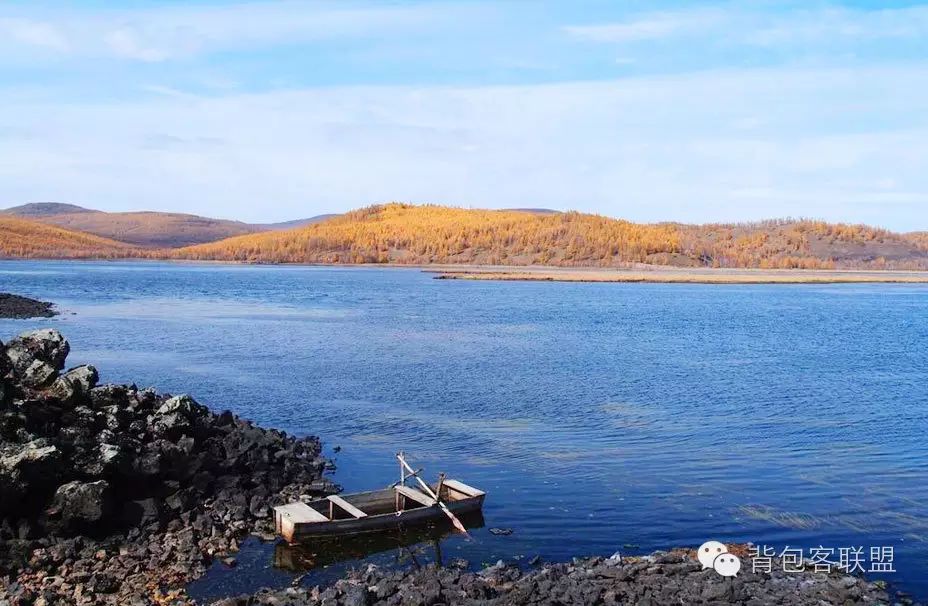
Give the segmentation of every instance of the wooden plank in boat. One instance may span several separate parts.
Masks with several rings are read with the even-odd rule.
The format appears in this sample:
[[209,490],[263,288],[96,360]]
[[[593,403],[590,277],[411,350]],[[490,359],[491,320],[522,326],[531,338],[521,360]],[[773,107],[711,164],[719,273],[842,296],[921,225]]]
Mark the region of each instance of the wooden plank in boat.
[[485,494],[484,492],[456,480],[450,479],[444,479],[444,486],[451,488],[456,491],[471,497],[473,497]]
[[336,495],[329,495],[327,499],[356,518],[360,518],[367,517],[367,514],[342,498]]
[[396,486],[395,489],[398,493],[423,505],[427,506],[431,506],[435,504],[435,502],[432,498],[417,490],[406,486]]
[[311,507],[301,502],[297,502],[286,505],[275,507],[274,510],[279,514],[286,517],[293,523],[304,523],[329,522],[328,518]]

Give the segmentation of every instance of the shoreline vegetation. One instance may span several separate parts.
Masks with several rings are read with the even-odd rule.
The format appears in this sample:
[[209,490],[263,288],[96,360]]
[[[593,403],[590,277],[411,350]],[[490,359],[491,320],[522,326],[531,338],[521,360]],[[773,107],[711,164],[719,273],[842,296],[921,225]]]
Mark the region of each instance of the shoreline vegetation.
[[[271,506],[341,490],[323,475],[332,465],[321,454],[321,441],[315,437],[295,438],[277,430],[260,428],[228,411],[217,414],[185,395],[173,396],[130,385],[98,385],[98,371],[88,364],[64,371],[70,344],[57,330],[45,329],[24,333],[0,346],[0,551],[0,605],[15,606],[43,604],[116,605],[194,604],[184,588],[217,560],[232,568],[241,542],[251,534],[268,541],[275,537]],[[445,569],[431,565],[415,569],[363,567],[326,587],[293,587],[218,600],[218,606],[286,605],[515,604],[563,603],[578,604],[706,603],[755,604],[888,603],[886,585],[839,571],[786,573],[774,562],[772,572],[754,573],[748,563],[735,579],[701,568],[692,550],[681,549],[644,556],[621,555],[576,559],[569,563],[540,563],[536,558],[525,568],[503,562],[476,572],[460,561]]]
[[[155,213],[135,213],[130,221],[123,215],[93,211],[59,214],[62,205],[52,205],[18,215],[12,209],[0,213],[0,257],[48,259],[145,259],[234,262],[261,264],[350,264],[422,266],[452,265],[618,269],[634,266],[710,269],[928,271],[928,232],[897,233],[880,228],[803,219],[786,219],[726,224],[636,223],[593,214],[525,209],[489,210],[389,203],[363,208],[339,215],[308,219],[289,229],[290,224],[267,225],[260,231],[220,239],[214,224],[206,218]],[[183,246],[193,238],[203,243]],[[87,231],[70,229],[77,224]],[[145,239],[138,239],[144,226]]]

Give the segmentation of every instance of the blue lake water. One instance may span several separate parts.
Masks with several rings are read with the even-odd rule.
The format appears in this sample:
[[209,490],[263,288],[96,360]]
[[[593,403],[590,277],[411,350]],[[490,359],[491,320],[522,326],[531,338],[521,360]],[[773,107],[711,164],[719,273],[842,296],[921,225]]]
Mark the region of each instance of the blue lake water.
[[[439,281],[417,270],[133,263],[11,262],[0,262],[0,289],[56,302],[67,313],[53,320],[0,320],[0,340],[38,326],[57,326],[72,342],[69,364],[94,363],[105,381],[131,382],[173,393],[187,392],[214,409],[228,408],[263,425],[322,436],[338,467],[333,478],[349,490],[382,487],[399,475],[393,453],[401,449],[432,473],[442,471],[488,491],[484,528],[474,530],[471,542],[455,536],[442,544],[445,557],[463,557],[474,563],[539,556],[550,561],[591,554],[638,553],[714,540],[807,548],[864,547],[894,547],[895,573],[877,575],[922,598],[928,591],[928,287],[897,285],[676,285]],[[193,589],[206,598],[290,581],[294,573],[272,568],[274,547],[252,541],[233,571],[218,568]],[[493,536],[489,527],[513,528],[512,536]],[[380,553],[375,561],[397,559],[395,553]]]

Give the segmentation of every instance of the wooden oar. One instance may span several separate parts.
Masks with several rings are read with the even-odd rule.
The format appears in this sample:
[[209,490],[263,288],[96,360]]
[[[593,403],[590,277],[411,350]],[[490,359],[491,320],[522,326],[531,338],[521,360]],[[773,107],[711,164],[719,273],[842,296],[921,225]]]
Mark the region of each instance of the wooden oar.
[[432,490],[430,486],[419,477],[408,464],[405,460],[402,453],[397,453],[397,457],[403,467],[412,474],[428,495],[434,499],[444,513],[448,516],[455,528],[469,538],[470,536],[463,524],[460,521],[440,499],[438,495]]

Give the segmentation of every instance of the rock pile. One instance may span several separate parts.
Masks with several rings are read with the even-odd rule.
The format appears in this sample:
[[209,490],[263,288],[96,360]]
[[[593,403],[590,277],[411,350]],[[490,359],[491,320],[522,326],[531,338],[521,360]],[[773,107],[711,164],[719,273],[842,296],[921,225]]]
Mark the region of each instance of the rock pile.
[[233,553],[244,533],[273,533],[270,507],[306,494],[322,495],[338,489],[322,476],[327,464],[317,437],[296,439],[279,431],[261,429],[227,411],[216,415],[186,395],[172,396],[130,385],[97,385],[98,373],[91,365],[64,370],[70,344],[57,330],[41,330],[24,334],[0,346],[0,604],[81,603],[146,604],[157,598],[162,588],[178,587],[201,573],[211,558]]
[[0,318],[4,318],[23,319],[37,317],[52,317],[58,314],[52,303],[37,300],[8,293],[0,293]]
[[451,568],[438,568],[432,565],[416,571],[391,571],[372,566],[352,574],[327,588],[264,591],[255,595],[221,600],[216,606],[292,606],[325,605],[364,606],[373,604],[394,605],[467,605],[478,606],[543,605],[620,605],[661,606],[669,604],[735,604],[749,606],[775,605],[888,604],[889,597],[879,584],[836,572],[831,574],[791,573],[776,570],[771,574],[754,574],[749,568],[733,578],[722,577],[710,568],[704,571],[692,552],[680,551],[660,552],[645,557],[575,559],[572,563],[548,564],[528,572],[501,563],[477,573]]

